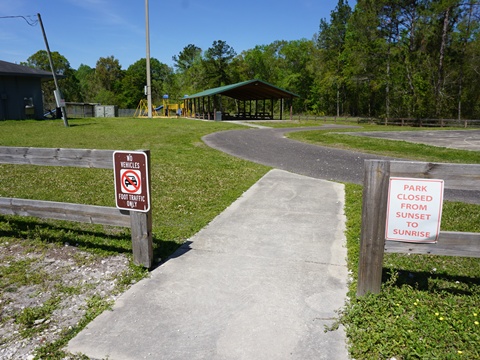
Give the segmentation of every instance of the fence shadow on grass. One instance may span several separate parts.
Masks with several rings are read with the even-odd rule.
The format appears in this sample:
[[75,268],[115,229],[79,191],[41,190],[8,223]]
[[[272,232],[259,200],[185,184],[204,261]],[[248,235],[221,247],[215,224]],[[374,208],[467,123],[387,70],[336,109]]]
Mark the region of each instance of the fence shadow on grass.
[[[125,254],[129,256],[132,254],[132,243],[130,230],[126,228],[73,222],[56,220],[42,220],[37,218],[16,216],[6,216],[0,215],[0,222],[0,237],[12,238],[27,241],[31,240],[55,244],[61,246],[69,245],[84,250],[96,252],[100,251],[106,254]],[[180,244],[172,240],[164,240],[153,236],[154,259],[158,259],[153,266],[155,267],[161,259],[166,259],[179,248]]]
[[390,282],[394,287],[402,287],[407,285],[417,290],[433,293],[447,292],[453,295],[472,295],[477,292],[478,292],[480,284],[480,277],[475,277],[455,275],[450,275],[446,273],[437,273],[422,271],[396,270],[388,268],[383,268],[382,275],[382,283]]
[[80,123],[82,124],[77,123],[73,123],[69,124],[69,127],[82,127],[87,126],[96,125],[96,124],[92,122],[93,123]]

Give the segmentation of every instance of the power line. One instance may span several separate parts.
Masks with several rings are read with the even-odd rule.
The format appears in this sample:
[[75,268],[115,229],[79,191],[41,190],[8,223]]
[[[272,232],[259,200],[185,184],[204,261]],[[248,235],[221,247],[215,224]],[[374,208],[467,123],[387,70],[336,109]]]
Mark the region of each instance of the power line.
[[36,15],[30,16],[24,16],[18,15],[16,16],[0,16],[0,19],[13,18],[20,18],[24,19],[27,23],[28,25],[32,26],[36,26],[38,23],[38,19]]

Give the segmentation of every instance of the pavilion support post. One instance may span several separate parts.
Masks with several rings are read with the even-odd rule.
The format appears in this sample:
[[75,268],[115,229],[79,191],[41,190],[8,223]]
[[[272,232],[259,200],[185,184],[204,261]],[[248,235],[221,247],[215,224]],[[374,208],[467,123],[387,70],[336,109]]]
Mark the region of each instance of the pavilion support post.
[[280,120],[283,120],[283,110],[284,100],[282,97],[280,100]]
[[294,120],[293,119],[293,98],[291,98],[290,101],[290,121]]
[[210,95],[207,99],[207,119],[210,120],[211,120],[210,116],[211,110],[210,112],[211,108],[211,99]]
[[270,106],[271,104],[271,108],[270,112],[272,117],[272,121],[274,118],[274,100],[272,97],[271,101]]

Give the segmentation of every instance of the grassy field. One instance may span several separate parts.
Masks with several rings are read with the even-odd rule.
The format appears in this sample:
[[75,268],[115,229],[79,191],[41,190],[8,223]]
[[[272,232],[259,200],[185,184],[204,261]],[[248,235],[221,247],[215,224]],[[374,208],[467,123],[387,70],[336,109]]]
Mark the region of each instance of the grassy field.
[[[480,359],[480,260],[472,258],[387,254],[384,263],[384,279],[381,294],[355,298],[361,217],[362,187],[346,183],[346,198],[348,265],[351,272],[350,301],[340,314],[339,322],[345,325],[350,343],[351,356],[356,359]],[[16,146],[88,148],[125,150],[150,149],[152,157],[152,200],[155,255],[162,259],[205,225],[268,171],[267,167],[236,159],[209,148],[201,142],[201,136],[213,132],[241,127],[226,123],[183,120],[111,119],[70,120],[71,128],[64,128],[60,121],[42,121],[0,122],[0,145]],[[0,196],[5,196],[114,206],[113,172],[109,170],[0,165]],[[68,242],[97,255],[130,254],[131,248],[128,231],[99,226],[52,221],[46,226],[40,220],[0,216],[0,243],[16,241],[31,243],[30,251],[41,250],[45,243],[61,246]],[[479,153],[441,149],[429,146],[361,138],[323,131],[292,133],[291,138],[319,144],[423,160],[480,163]],[[445,202],[441,230],[480,232],[480,205]],[[144,276],[145,272],[133,267],[135,271],[126,275],[125,284]],[[361,130],[409,130],[405,128],[364,125]],[[5,272],[0,275],[0,286],[10,281],[22,281],[10,273]],[[294,126],[316,126],[319,122],[295,122]],[[91,309],[94,314],[104,309],[105,303]],[[273,126],[292,127],[292,123],[272,124]]]
[[[153,233],[157,256],[162,257],[170,253],[172,249],[203,227],[265,173],[268,168],[231,157],[208,147],[201,140],[202,136],[212,132],[240,127],[226,123],[205,122],[186,120],[158,119],[154,120],[117,118],[113,119],[93,119],[71,120],[69,128],[65,128],[57,121],[44,121],[0,122],[0,145],[8,146],[55,147],[124,150],[151,149]],[[113,180],[113,172],[109,170],[51,167],[2,165],[0,169],[0,196],[79,203],[115,207]],[[113,248],[120,248],[120,244],[115,244]],[[104,243],[100,248],[109,248]],[[86,240],[85,247],[91,247]]]

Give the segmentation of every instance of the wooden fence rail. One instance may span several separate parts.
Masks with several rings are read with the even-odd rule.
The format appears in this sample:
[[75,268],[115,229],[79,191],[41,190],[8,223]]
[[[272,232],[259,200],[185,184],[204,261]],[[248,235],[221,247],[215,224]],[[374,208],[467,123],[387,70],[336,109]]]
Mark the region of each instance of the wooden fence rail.
[[368,123],[382,125],[412,126],[417,127],[451,127],[474,128],[480,127],[480,119],[439,119],[417,118],[387,118],[389,119],[382,118],[346,116],[326,116],[298,113],[293,115],[293,120],[300,121],[307,121],[311,120],[315,121],[332,122],[350,122],[355,121],[358,123]]
[[418,244],[385,240],[389,178],[396,177],[435,179],[443,179],[445,189],[477,190],[480,188],[480,165],[451,164],[378,160],[365,160],[365,166],[362,213],[362,222],[357,292],[357,297],[370,293],[380,293],[384,252],[427,254],[473,257],[480,257],[480,233],[441,232],[437,244]]
[[[134,263],[151,269],[153,262],[152,227],[152,216],[151,211],[145,212],[128,211],[110,207],[24,199],[0,197],[0,214],[7,215],[29,216],[115,226],[131,227],[132,246]],[[0,146],[0,164],[24,164],[50,166],[59,166],[113,169],[113,150],[68,149],[54,148],[8,147]],[[148,159],[150,155],[148,150],[144,150]]]

